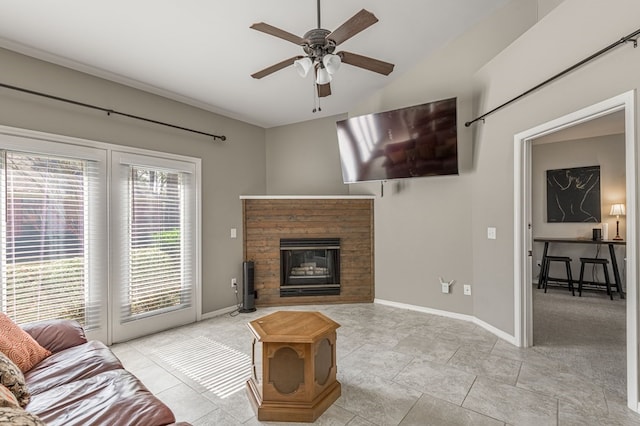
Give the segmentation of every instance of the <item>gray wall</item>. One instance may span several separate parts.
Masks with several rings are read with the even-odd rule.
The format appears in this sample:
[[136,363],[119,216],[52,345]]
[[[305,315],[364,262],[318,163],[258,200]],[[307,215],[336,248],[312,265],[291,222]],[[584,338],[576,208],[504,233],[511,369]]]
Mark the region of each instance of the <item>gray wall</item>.
[[[381,91],[374,94],[348,115],[352,116],[398,108],[451,97],[458,97],[460,176],[413,179],[386,183],[382,197],[379,183],[349,184],[349,194],[375,194],[375,298],[464,314],[473,314],[473,297],[462,295],[462,284],[473,284],[472,223],[472,182],[475,178],[473,131],[461,125],[472,116],[474,95],[472,77],[475,72],[537,21],[537,4],[531,0],[515,0],[493,16],[477,24],[470,32],[451,41],[444,49],[407,71]],[[340,179],[335,124],[326,120],[319,122],[309,122],[267,131],[268,189],[269,194],[290,193],[304,193],[308,182],[315,179],[328,180],[320,193],[329,194],[336,191],[333,180]],[[305,170],[283,175],[282,164],[288,150],[317,152],[313,173]],[[457,281],[450,294],[441,294],[439,278]],[[322,126],[325,130],[318,132],[317,126]],[[329,149],[318,151],[317,146]]]
[[[595,223],[547,223],[546,204],[546,171],[549,170],[596,165],[600,165],[601,218],[603,223],[607,223],[609,228],[609,238],[613,238],[616,229],[615,216],[609,216],[611,204],[625,202],[625,145],[624,134],[613,135],[574,140],[532,145],[531,198],[533,235],[544,237],[562,237],[591,238],[593,228],[602,226]],[[572,258],[572,271],[574,278],[578,279],[580,266],[579,257],[595,257],[596,246],[571,244],[567,245],[551,244],[548,254],[568,256]],[[538,242],[534,246],[534,263],[541,259],[543,244]],[[564,277],[566,273],[560,264],[551,269],[551,276]],[[621,269],[624,256],[624,247],[618,247],[620,253],[616,255]],[[620,235],[625,233],[625,217],[620,217]],[[609,257],[605,246],[599,255]],[[534,267],[534,275],[538,274],[538,269]]]
[[[398,108],[453,96],[458,97],[460,130],[461,174],[457,177],[426,178],[387,183],[382,198],[379,183],[351,184],[350,194],[375,194],[376,276],[376,298],[472,315],[509,334],[514,334],[513,210],[514,135],[537,125],[637,87],[640,79],[632,70],[638,69],[640,59],[629,45],[621,48],[508,107],[468,129],[462,123],[501,104],[636,29],[640,3],[632,0],[616,0],[609,2],[571,0],[557,1],[514,0],[466,34],[452,41],[441,51],[407,72],[348,114],[352,116]],[[438,276],[458,281],[451,295],[440,294]],[[462,295],[462,283],[472,283],[474,295],[470,298]],[[487,240],[487,227],[497,227],[497,240]],[[323,143],[309,132],[305,144]],[[301,142],[281,139],[283,145]],[[277,184],[268,189],[278,194]],[[583,31],[595,27],[599,31]]]
[[538,18],[540,19],[547,15],[549,13],[556,7],[564,1],[565,0],[538,0]]
[[266,133],[267,193],[271,195],[343,195],[348,194],[348,185],[343,184],[341,169],[336,137],[336,121],[346,118],[343,114],[286,126],[270,128]]
[[[426,178],[386,184],[385,197],[380,197],[380,184],[350,184],[349,193],[370,193],[376,195],[376,297],[472,315],[508,333],[514,333],[513,288],[513,184],[514,134],[639,86],[640,57],[632,47],[626,45],[494,115],[469,129],[460,126],[461,175],[457,177]],[[0,91],[0,124],[200,157],[203,162],[203,312],[210,312],[236,303],[228,285],[230,277],[240,275],[241,239],[229,240],[229,228],[236,226],[241,233],[241,206],[237,195],[272,193],[342,193],[337,152],[332,119],[266,130],[122,86],[0,49],[0,73],[3,82],[227,135],[229,140],[223,144],[181,132],[114,117],[5,90]],[[535,25],[540,13],[537,0],[514,0],[499,12],[424,61],[348,114],[355,115],[386,110],[453,96],[459,97],[459,122],[498,105],[636,29],[640,6],[638,0],[588,0],[542,1],[544,18]],[[291,148],[314,153],[314,166],[288,175],[281,175],[283,158]],[[437,276],[459,281],[451,295],[440,294]],[[498,240],[486,240],[486,227],[497,226]],[[462,296],[461,283],[473,284],[473,297]],[[307,188],[307,183],[322,181],[322,187]]]
[[191,156],[202,158],[202,312],[206,313],[234,305],[236,301],[229,284],[231,277],[241,277],[242,239],[229,239],[231,227],[238,227],[238,235],[242,236],[242,222],[240,194],[264,194],[266,189],[264,129],[214,114],[82,73],[0,49],[0,76],[3,83],[47,93],[204,131],[228,136],[227,142],[214,142],[210,138],[102,113],[0,88],[0,124],[15,127]]
[[[513,265],[514,231],[514,135],[580,109],[628,91],[637,89],[640,83],[640,57],[630,44],[619,48],[493,115],[477,128],[479,147],[476,174],[473,184],[473,234],[474,278],[476,287],[475,316],[509,333],[514,333],[514,269]],[[479,111],[485,111],[524,91],[637,29],[640,4],[637,0],[615,0],[604,2],[593,0],[565,0],[536,25],[483,68],[477,75],[482,95]],[[493,241],[486,240],[486,227],[491,224],[499,224],[498,239]]]

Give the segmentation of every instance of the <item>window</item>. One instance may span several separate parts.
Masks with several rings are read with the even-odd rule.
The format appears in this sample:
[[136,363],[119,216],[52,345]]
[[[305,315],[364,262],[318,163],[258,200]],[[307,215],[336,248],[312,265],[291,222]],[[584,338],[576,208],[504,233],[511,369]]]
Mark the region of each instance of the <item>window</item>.
[[126,152],[112,145],[8,128],[0,126],[0,285],[2,310],[19,324],[54,318],[75,319],[84,326],[89,338],[111,343],[196,321],[199,301],[196,295],[200,278],[199,199],[200,159],[131,148]]
[[94,160],[8,150],[0,150],[0,201],[2,224],[0,235],[0,263],[2,290],[2,310],[20,324],[46,319],[61,318],[76,320],[88,329],[100,328],[101,312],[100,272],[98,266],[92,267],[91,252],[99,253],[101,249],[94,244],[95,226],[101,219],[94,211],[99,202],[92,203],[101,192],[98,182],[100,175],[100,163]]

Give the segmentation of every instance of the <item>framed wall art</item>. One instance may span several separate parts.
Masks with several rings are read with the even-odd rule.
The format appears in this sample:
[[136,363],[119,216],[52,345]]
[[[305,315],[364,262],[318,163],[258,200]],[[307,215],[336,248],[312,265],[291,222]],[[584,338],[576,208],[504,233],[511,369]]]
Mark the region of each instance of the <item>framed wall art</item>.
[[593,222],[597,223],[601,221],[600,171],[600,165],[594,166],[550,170],[546,171],[547,207],[547,222]]

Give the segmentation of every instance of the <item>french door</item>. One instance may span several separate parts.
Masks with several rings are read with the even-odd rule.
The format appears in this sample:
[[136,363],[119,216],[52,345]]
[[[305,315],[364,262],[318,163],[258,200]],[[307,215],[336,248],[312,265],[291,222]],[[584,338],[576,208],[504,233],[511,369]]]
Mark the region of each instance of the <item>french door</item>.
[[176,326],[196,321],[195,292],[196,263],[194,259],[196,248],[195,228],[196,224],[196,198],[194,194],[194,164],[180,161],[118,152],[112,152],[112,159],[112,225],[114,241],[112,255],[112,273],[114,284],[112,317],[114,342],[126,340],[167,328],[167,323]]
[[109,343],[126,340],[195,321],[197,317],[199,272],[199,160],[143,150],[124,152],[118,146],[9,128],[0,127],[0,302],[2,311],[20,324],[47,319],[62,318],[77,320],[83,325],[89,338]]

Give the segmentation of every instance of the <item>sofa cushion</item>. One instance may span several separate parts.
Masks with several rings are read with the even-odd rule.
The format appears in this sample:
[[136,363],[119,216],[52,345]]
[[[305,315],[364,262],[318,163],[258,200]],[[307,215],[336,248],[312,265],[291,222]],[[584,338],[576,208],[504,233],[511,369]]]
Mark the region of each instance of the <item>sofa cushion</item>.
[[163,425],[175,422],[175,418],[169,408],[149,392],[135,376],[123,369],[102,372],[92,377],[64,384],[33,395],[31,401],[26,409],[35,414],[50,426],[63,425],[67,426],[96,424],[105,425]]
[[59,352],[65,349],[88,342],[82,326],[77,321],[69,320],[53,319],[22,325],[21,327],[38,342],[38,344],[53,353]]
[[101,341],[91,341],[84,344],[69,348],[51,355],[25,374],[26,383],[31,395],[35,395],[54,387],[75,381],[84,379],[109,370],[122,369],[122,364],[114,354]]
[[7,355],[23,372],[27,372],[35,365],[51,354],[51,352],[39,345],[28,333],[23,330],[16,324],[5,314],[0,311],[0,351]]
[[14,394],[4,385],[0,384],[0,407],[9,407],[20,408],[19,403]]
[[20,406],[24,407],[29,402],[30,394],[28,390],[24,376],[22,372],[13,361],[7,357],[4,353],[0,352],[0,383],[11,391],[16,398]]
[[33,414],[28,412],[21,408],[2,407],[0,410],[0,424],[7,426],[46,426],[38,417]]

